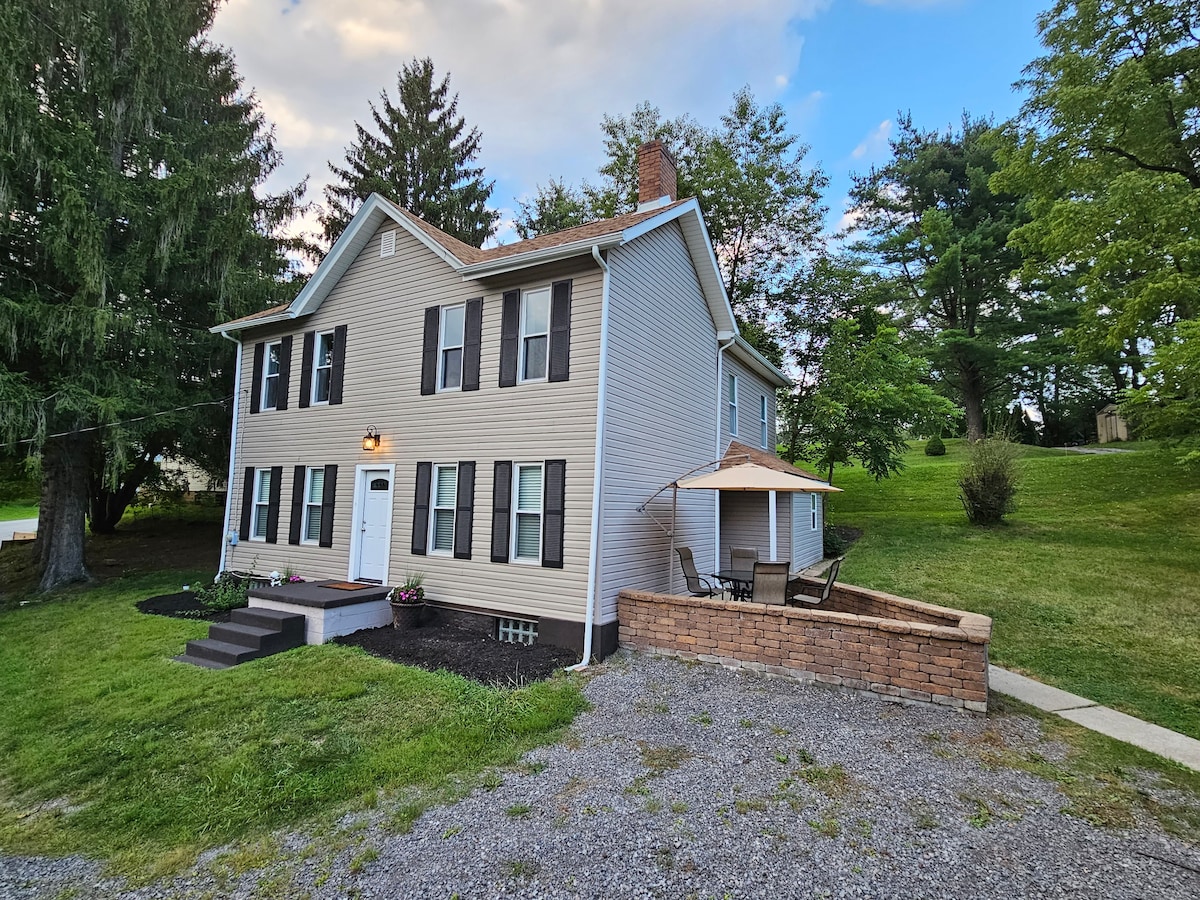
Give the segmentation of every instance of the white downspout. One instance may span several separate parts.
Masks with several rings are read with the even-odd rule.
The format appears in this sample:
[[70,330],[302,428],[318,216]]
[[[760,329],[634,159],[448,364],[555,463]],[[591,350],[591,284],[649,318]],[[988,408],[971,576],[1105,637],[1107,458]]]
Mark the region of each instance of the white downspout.
[[243,345],[240,339],[234,338],[225,332],[221,332],[223,337],[235,343],[237,347],[235,369],[235,378],[233,392],[231,441],[230,446],[223,533],[222,534],[219,572],[225,572],[227,551],[229,544],[233,486],[235,482],[235,452],[237,444],[237,437]]
[[599,539],[602,522],[601,512],[604,442],[606,423],[606,396],[609,325],[610,271],[600,252],[598,245],[593,245],[591,254],[603,273],[602,286],[596,434],[595,443],[591,527],[589,546],[589,560],[583,650],[582,661],[568,669],[575,672],[589,666],[592,655],[593,638],[599,562]]
[[[734,343],[737,334],[732,334],[722,343],[722,333],[718,333],[716,401],[716,430],[714,459],[720,460],[723,455],[721,422],[724,409],[722,401],[722,393],[724,384],[723,369],[723,355],[725,350]],[[721,570],[721,561],[720,548],[721,543],[720,526],[720,491],[714,491],[714,570]]]

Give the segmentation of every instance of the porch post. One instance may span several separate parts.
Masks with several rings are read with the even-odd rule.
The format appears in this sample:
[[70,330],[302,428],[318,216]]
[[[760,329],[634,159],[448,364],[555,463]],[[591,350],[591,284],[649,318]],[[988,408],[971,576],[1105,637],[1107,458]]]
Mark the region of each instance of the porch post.
[[773,490],[768,492],[769,518],[769,534],[770,544],[769,549],[771,562],[777,562],[777,492]]

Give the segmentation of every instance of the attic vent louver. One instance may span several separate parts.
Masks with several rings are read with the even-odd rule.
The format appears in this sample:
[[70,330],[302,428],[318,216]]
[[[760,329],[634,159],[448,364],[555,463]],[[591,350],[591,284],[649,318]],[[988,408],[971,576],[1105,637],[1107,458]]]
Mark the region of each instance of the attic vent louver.
[[396,241],[396,230],[390,230],[383,233],[381,239],[381,258],[395,255]]

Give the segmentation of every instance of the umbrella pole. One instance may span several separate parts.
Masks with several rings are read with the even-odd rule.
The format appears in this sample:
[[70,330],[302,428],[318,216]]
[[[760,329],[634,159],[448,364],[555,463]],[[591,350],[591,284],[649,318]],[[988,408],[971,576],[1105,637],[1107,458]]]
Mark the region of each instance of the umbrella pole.
[[672,520],[670,538],[670,553],[668,563],[669,577],[668,592],[674,595],[674,569],[675,541],[677,506],[678,489],[677,484],[673,489],[672,504]]
[[776,491],[768,491],[769,523],[769,539],[770,561],[777,562],[777,496]]

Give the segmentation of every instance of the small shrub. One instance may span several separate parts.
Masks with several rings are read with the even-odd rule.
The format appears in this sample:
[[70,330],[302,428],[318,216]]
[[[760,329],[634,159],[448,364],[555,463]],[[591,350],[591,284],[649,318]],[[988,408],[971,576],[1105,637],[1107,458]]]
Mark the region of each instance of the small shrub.
[[1015,499],[1019,477],[1017,458],[1019,451],[1017,445],[1002,436],[988,436],[970,446],[968,462],[964,465],[958,482],[961,490],[960,497],[970,523],[977,525],[991,525],[1000,523],[1005,515],[1012,513],[1017,508]]
[[946,448],[940,436],[934,435],[927,443],[924,449],[925,455],[933,457],[938,456],[944,456],[946,453]]
[[197,600],[210,612],[224,612],[248,606],[248,581],[228,572],[223,572],[218,575],[211,586],[202,588],[196,591]]
[[835,558],[844,555],[849,546],[849,542],[841,536],[834,525],[826,522],[823,531],[823,553],[826,558]]

